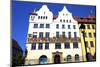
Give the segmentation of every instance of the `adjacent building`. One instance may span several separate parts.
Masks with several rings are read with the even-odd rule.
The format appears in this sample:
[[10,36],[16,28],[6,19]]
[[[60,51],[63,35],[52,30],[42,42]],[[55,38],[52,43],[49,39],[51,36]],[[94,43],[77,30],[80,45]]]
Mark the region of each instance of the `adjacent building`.
[[25,64],[27,65],[36,64],[42,64],[59,63],[74,62],[78,62],[83,61],[84,57],[83,59],[83,53],[82,49],[84,48],[82,46],[83,42],[81,45],[81,37],[79,29],[79,26],[77,21],[73,19],[72,13],[69,12],[65,6],[64,6],[62,10],[60,11],[59,12],[57,17],[54,17],[52,12],[50,11],[46,5],[43,5],[38,11],[34,11],[33,14],[32,12],[29,18],[29,26],[27,40],[27,45],[26,43],[27,51],[27,55]]
[[[80,33],[82,46],[82,50],[84,59],[82,60],[87,61],[86,58],[86,52],[90,54],[92,57],[91,58],[92,60],[96,60],[96,17],[94,16],[89,16],[87,17],[74,17],[74,19],[78,21],[80,27],[81,24],[84,24],[85,25],[84,36],[85,37],[83,39],[83,34],[81,29],[80,28]],[[85,38],[85,42],[84,44],[84,39]],[[86,48],[87,50],[84,49]],[[86,43],[86,47],[85,46]]]

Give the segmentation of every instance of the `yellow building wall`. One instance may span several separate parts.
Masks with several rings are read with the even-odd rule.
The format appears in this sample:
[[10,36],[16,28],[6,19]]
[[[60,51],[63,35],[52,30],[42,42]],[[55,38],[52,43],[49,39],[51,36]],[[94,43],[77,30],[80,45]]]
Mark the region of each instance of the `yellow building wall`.
[[[94,36],[94,32],[95,33],[97,32],[95,31],[96,29],[92,29],[92,25],[94,25],[94,28],[96,28],[96,25],[95,24],[84,24],[85,26],[85,32],[86,34],[85,41],[89,42],[88,43],[87,52],[91,53],[91,54],[93,57],[96,51],[96,40]],[[82,45],[82,50],[83,56],[83,60],[86,61],[86,55],[85,46],[83,38],[82,30],[80,30],[81,41]],[[94,41],[93,42],[94,47],[91,47],[90,42],[90,41]],[[91,33],[92,34],[92,38],[91,36],[90,38],[88,33]],[[90,29],[87,28],[87,25],[90,25]],[[80,24],[79,25],[80,27]]]

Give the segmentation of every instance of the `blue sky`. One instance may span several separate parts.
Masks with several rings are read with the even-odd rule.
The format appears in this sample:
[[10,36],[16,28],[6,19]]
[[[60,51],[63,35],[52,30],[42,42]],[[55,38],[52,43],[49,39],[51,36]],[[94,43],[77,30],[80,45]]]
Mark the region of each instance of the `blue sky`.
[[[44,3],[34,2],[24,2],[16,1],[12,1],[12,38],[16,40],[24,51],[26,47],[26,42],[28,30],[29,22],[29,17],[30,13],[34,11],[34,9],[39,10],[43,4],[47,5],[50,10],[51,11],[52,11],[54,15],[58,15],[58,12],[62,10],[63,6],[66,6],[67,9],[69,9],[67,10],[71,12],[73,16],[86,16],[95,15],[96,9],[96,7],[94,6],[88,6],[84,5],[86,6],[81,5],[77,5],[67,4],[57,4],[51,3],[53,4],[48,3]],[[91,12],[92,10],[92,14]]]

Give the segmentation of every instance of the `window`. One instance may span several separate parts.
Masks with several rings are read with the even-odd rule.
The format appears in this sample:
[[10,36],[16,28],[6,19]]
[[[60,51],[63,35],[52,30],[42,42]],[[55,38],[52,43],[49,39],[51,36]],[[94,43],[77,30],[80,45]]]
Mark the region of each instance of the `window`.
[[72,59],[71,55],[68,55],[67,58],[67,62],[71,62],[72,60]]
[[32,43],[32,45],[31,50],[35,50],[36,48],[36,43]]
[[46,20],[48,18],[46,15]]
[[65,22],[65,20],[62,21]]
[[43,49],[43,43],[39,43],[38,45],[38,49]]
[[70,21],[71,23],[71,20]]
[[50,28],[50,24],[46,24],[46,28]]
[[39,34],[39,38],[43,38],[43,32],[40,32]]
[[41,20],[43,18],[41,15]]
[[68,22],[68,20],[65,21]]
[[96,33],[94,33],[94,37],[96,37]]
[[74,38],[78,37],[77,36],[77,33],[75,31],[74,33]]
[[62,36],[65,37],[65,32],[62,32]]
[[88,41],[85,41],[86,47],[88,47]]
[[73,42],[73,48],[78,48],[78,42]]
[[80,61],[79,55],[77,53],[75,56],[75,60],[76,62]]
[[63,29],[65,29],[65,25],[63,23],[62,28]]
[[49,43],[45,43],[45,49],[49,49]]
[[38,16],[38,19],[40,19],[40,16]]
[[71,38],[71,32],[68,32],[68,37]]
[[59,32],[56,32],[56,37],[59,38]]
[[62,22],[62,19],[60,19],[60,22]]
[[49,38],[49,32],[46,32],[46,36],[44,37]]
[[90,29],[90,25],[87,25],[87,29]]
[[68,25],[68,29],[70,29],[70,25]]
[[95,29],[95,27],[96,26],[92,25],[92,29]]
[[94,47],[93,41],[90,41],[91,48],[92,47]]
[[45,16],[43,16],[43,19],[45,19]]
[[55,49],[61,49],[61,43],[56,43],[55,45]]
[[89,37],[92,37],[92,35],[93,34],[89,33]]
[[76,27],[77,26],[73,25],[73,29],[76,29]]
[[34,24],[34,28],[38,28],[38,24]]
[[40,24],[40,28],[44,28],[44,24]]
[[39,58],[39,64],[47,64],[47,56],[43,55]]
[[56,28],[59,29],[59,24],[56,24]]
[[33,38],[37,38],[37,32],[33,32]]
[[67,49],[65,48],[70,48],[70,43],[68,42],[63,45],[65,45],[64,48]]

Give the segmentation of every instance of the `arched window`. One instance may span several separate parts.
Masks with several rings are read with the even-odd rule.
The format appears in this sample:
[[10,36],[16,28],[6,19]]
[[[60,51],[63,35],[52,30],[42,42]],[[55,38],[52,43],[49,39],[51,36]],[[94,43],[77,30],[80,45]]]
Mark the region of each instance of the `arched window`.
[[71,55],[68,55],[67,58],[67,62],[71,62],[72,60],[72,59]]
[[47,56],[43,55],[39,58],[39,64],[47,64]]
[[75,61],[79,61],[80,59],[78,54],[76,54],[75,57]]

